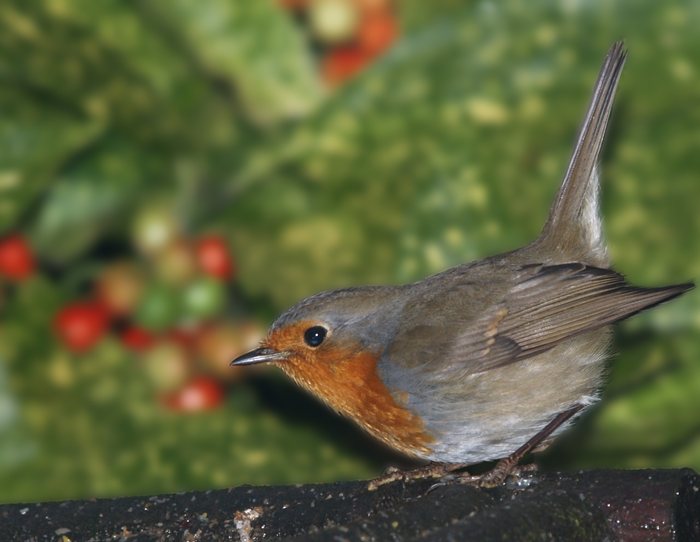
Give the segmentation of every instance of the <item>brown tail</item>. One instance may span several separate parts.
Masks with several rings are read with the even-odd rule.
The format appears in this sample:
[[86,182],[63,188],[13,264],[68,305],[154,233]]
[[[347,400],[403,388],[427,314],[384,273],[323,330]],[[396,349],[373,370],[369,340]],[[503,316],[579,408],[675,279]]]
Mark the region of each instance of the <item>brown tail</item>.
[[536,243],[548,250],[558,253],[571,261],[584,261],[600,267],[609,267],[609,261],[602,233],[601,221],[598,210],[598,196],[599,186],[596,168],[617,85],[626,59],[626,52],[623,48],[624,40],[614,44],[608,53],[596,84],[592,100],[569,166],[566,175],[552,206],[548,219]]

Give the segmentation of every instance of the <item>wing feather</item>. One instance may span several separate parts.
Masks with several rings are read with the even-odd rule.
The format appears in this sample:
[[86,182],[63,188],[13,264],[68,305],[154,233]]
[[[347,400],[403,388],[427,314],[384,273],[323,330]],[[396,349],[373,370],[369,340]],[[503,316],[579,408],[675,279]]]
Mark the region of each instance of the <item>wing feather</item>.
[[[423,321],[415,333],[409,332],[398,338],[396,353],[412,351],[414,355],[413,366],[419,362],[429,364],[432,371],[438,363],[449,373],[456,370],[461,374],[476,374],[521,361],[544,352],[572,338],[604,327],[678,296],[692,288],[694,284],[688,283],[659,288],[642,288],[629,285],[620,273],[579,263],[556,265],[528,265],[521,268],[520,275],[499,301],[492,304],[477,318],[460,318],[459,304],[455,304],[447,330],[444,323]],[[468,289],[462,288],[464,295],[469,295]]]

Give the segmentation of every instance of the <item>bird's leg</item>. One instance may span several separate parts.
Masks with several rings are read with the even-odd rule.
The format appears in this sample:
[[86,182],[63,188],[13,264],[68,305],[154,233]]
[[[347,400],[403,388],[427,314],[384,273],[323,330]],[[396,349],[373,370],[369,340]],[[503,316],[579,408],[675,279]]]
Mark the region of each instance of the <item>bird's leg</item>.
[[560,414],[531,439],[512,454],[509,456],[499,461],[493,469],[480,475],[458,475],[456,479],[460,483],[474,485],[480,487],[494,487],[503,483],[508,475],[520,471],[531,470],[524,467],[519,468],[518,463],[525,455],[534,450],[540,448],[541,444],[548,439],[554,431],[576,414],[583,408],[583,405],[577,405],[571,409]]
[[[454,480],[463,484],[469,484],[481,487],[494,487],[504,482],[506,477],[511,474],[535,470],[535,465],[518,466],[518,462],[527,454],[532,451],[545,449],[551,441],[550,437],[552,433],[582,409],[584,405],[578,405],[560,414],[531,439],[512,454],[502,460],[491,470],[480,475],[459,474],[454,476]],[[422,478],[440,478],[449,475],[455,471],[471,465],[471,463],[431,463],[427,465],[411,470],[403,470],[393,467],[386,470],[383,476],[370,481],[367,487],[371,492],[382,485],[399,480],[405,481]],[[441,482],[430,488],[432,489],[445,484]]]
[[398,480],[407,481],[422,478],[439,478],[465,467],[472,463],[438,463],[434,462],[425,466],[416,468],[411,470],[404,470],[393,467],[388,468],[381,477],[371,480],[366,488],[372,492],[382,485]]

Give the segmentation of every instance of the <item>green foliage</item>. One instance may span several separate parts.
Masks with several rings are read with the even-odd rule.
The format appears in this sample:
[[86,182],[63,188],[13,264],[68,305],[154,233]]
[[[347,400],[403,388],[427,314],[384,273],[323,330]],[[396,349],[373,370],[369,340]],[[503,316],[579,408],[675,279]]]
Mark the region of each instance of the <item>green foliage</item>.
[[[373,69],[334,97],[319,111],[252,158],[240,181],[254,185],[229,206],[228,219],[234,240],[248,256],[241,262],[242,277],[250,291],[270,294],[281,309],[313,291],[354,283],[411,281],[466,260],[520,246],[536,237],[562,176],[604,52],[620,36],[628,37],[632,56],[624,75],[603,168],[605,211],[615,261],[637,281],[651,283],[697,275],[698,263],[687,257],[700,249],[691,183],[700,162],[687,138],[698,121],[698,90],[688,52],[700,49],[700,42],[689,19],[678,20],[681,5],[652,4],[635,8],[632,3],[617,2],[617,10],[627,7],[626,16],[611,19],[608,10],[581,7],[575,10],[549,1],[522,6],[515,2],[500,4],[480,4],[452,19],[436,22],[408,37]],[[644,46],[652,20],[658,36],[674,35],[674,42],[660,49]],[[674,78],[672,86],[648,79],[651,72]],[[684,228],[677,217],[692,217],[696,228]],[[640,220],[648,219],[655,227],[640,229]],[[270,265],[271,253],[278,265]]]
[[[562,176],[603,55],[615,40],[626,37],[630,51],[602,161],[603,209],[615,267],[646,286],[700,277],[700,215],[697,211],[700,127],[700,4],[691,0],[661,2],[629,0],[577,2],[543,0],[488,2],[404,0],[401,4],[404,39],[388,54],[340,91],[325,95],[316,76],[315,61],[303,35],[272,0],[143,1],[10,0],[0,6],[0,233],[25,230],[49,271],[15,287],[13,297],[0,301],[0,404],[12,404],[16,413],[0,421],[0,501],[159,492],[240,484],[319,481],[379,474],[373,450],[360,449],[329,429],[336,423],[307,421],[319,407],[306,408],[302,417],[286,415],[299,406],[290,383],[273,381],[273,394],[247,384],[235,386],[225,410],[188,416],[169,414],[159,405],[137,360],[111,340],[84,356],[68,355],[50,333],[53,314],[76,293],[76,280],[99,265],[94,250],[106,242],[128,245],[132,212],[156,198],[173,202],[185,229],[195,232],[224,227],[236,252],[239,281],[232,310],[272,316],[310,293],[346,285],[413,281],[458,263],[523,245],[537,235]],[[551,464],[570,466],[700,466],[698,432],[700,292],[695,292],[622,325],[606,398],[560,446]],[[281,407],[265,397],[293,397]]]
[[43,204],[37,214],[32,232],[32,238],[35,246],[45,257],[60,261],[67,262],[93,244],[111,226],[123,219],[123,213],[133,204],[141,199],[147,192],[165,184],[164,179],[166,174],[163,163],[140,149],[121,140],[113,141],[102,141],[91,150],[85,158],[72,163],[55,176],[51,185],[46,191]]
[[24,212],[40,194],[42,190],[69,157],[94,140],[101,130],[100,124],[78,118],[69,111],[49,105],[40,109],[28,104],[19,88],[0,89],[0,167],[0,232],[5,232],[16,224],[22,217]]
[[261,0],[254,2],[232,2],[225,0],[211,0],[205,3],[193,3],[186,0],[152,0],[146,3],[172,26],[172,31],[183,38],[183,45],[207,77],[221,80],[242,102],[251,116],[263,123],[303,115],[314,109],[320,98],[320,87],[305,42],[289,17],[276,7],[274,0]]

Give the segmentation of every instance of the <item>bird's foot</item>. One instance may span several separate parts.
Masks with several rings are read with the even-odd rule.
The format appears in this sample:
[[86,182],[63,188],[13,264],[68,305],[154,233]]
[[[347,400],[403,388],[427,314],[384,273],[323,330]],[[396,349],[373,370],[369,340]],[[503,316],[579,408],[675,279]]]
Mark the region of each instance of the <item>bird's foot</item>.
[[405,482],[410,480],[426,478],[440,478],[452,473],[456,470],[466,467],[469,464],[453,464],[431,463],[425,466],[410,470],[404,470],[393,467],[388,468],[381,477],[371,480],[367,487],[370,492],[385,484],[400,480]]
[[479,475],[471,475],[467,473],[454,475],[449,476],[446,480],[431,487],[431,490],[442,485],[452,482],[456,483],[472,485],[481,488],[489,488],[498,486],[504,483],[509,475],[517,477],[527,472],[537,471],[537,467],[534,463],[520,466],[506,458],[502,460],[491,470]]

